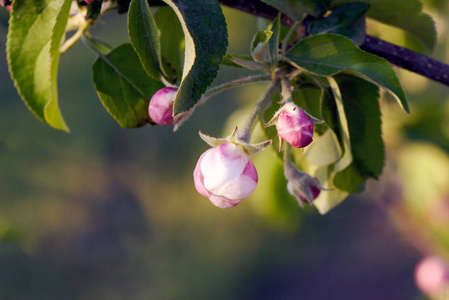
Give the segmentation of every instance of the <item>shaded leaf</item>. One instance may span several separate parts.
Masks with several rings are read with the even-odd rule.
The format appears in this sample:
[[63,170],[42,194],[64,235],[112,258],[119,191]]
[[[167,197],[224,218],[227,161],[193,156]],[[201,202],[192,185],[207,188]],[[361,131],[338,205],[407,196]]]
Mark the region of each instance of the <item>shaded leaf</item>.
[[159,80],[162,71],[161,60],[161,52],[158,31],[155,21],[152,15],[148,4],[146,0],[132,0],[128,12],[128,30],[130,41],[135,51],[138,55],[143,67],[147,73],[149,75],[153,78]]
[[45,0],[35,1],[15,0],[12,5],[9,31],[7,39],[7,57],[11,76],[22,99],[31,111],[42,121],[58,129],[69,131],[59,109],[57,87],[57,72],[59,61],[59,49],[64,33],[72,0]]
[[327,10],[327,5],[330,0],[268,0],[261,0],[264,2],[274,7],[280,11],[288,16],[295,21],[301,21],[305,14],[315,16],[320,16],[324,14]]
[[385,157],[384,150],[384,146],[381,134],[381,114],[378,100],[379,96],[378,87],[360,78],[342,74],[337,76],[336,79],[341,92],[346,116],[348,124],[349,133],[353,158],[358,170],[362,175],[372,177],[377,179],[382,172]]
[[[432,51],[436,43],[437,36],[434,22],[430,16],[422,12],[422,4],[420,0],[410,0],[406,1],[400,0],[364,0],[364,2],[370,3],[371,7],[367,13],[367,16],[386,24],[400,28],[412,34],[425,48],[428,52]],[[336,6],[343,3],[354,2],[354,0],[332,0],[332,6]]]
[[150,121],[148,113],[148,106],[151,96],[158,90],[164,86],[162,83],[153,79],[146,73],[141,64],[138,56],[135,52],[131,44],[123,44],[106,55],[101,55],[95,62],[92,68],[92,73],[93,79],[97,93],[104,106],[108,111],[122,127],[129,128],[138,127],[144,125]]
[[226,51],[227,45],[227,34],[226,23],[221,8],[216,0],[164,0],[176,13],[181,23],[185,37],[185,55],[182,79],[174,105],[174,113],[175,115],[188,110],[196,104],[216,76],[220,62]]
[[167,65],[164,65],[164,70],[170,78],[170,69],[173,69],[176,76],[173,76],[172,81],[182,78],[182,70],[184,50],[184,34],[180,23],[174,11],[170,7],[166,6],[167,7],[159,7],[154,15],[154,16],[158,29],[160,44],[161,48],[162,62],[167,62]]
[[329,16],[312,21],[309,26],[309,33],[312,35],[326,33],[332,33],[344,35],[352,39],[358,46],[365,42],[366,28],[365,15],[370,6],[368,3],[362,2],[352,2],[354,3],[343,4],[335,8]]
[[348,167],[341,171],[336,174],[335,175],[333,182],[336,188],[351,193],[359,193],[364,191],[365,187],[365,183],[369,176],[361,174],[357,167],[355,161],[348,166]]
[[404,110],[409,113],[407,100],[398,78],[391,64],[384,59],[361,50],[348,38],[340,35],[330,34],[321,34],[308,37],[302,40],[292,47],[285,57],[290,63],[299,68],[318,75],[334,75],[338,73],[343,72],[358,76],[375,84],[385,88],[390,91]]
[[271,63],[272,69],[273,70],[277,67],[278,63],[278,57],[280,38],[280,32],[281,28],[280,19],[281,15],[279,13],[278,15],[275,19],[270,25],[268,29],[272,31],[272,36],[270,40],[268,41],[269,49],[269,62]]

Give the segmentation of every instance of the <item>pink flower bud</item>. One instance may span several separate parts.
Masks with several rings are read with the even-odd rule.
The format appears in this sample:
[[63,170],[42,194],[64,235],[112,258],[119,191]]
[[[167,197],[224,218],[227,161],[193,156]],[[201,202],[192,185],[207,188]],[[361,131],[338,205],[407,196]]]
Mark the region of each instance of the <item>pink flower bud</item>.
[[422,259],[417,265],[415,269],[415,280],[417,285],[422,292],[430,296],[436,296],[446,291],[449,291],[449,264],[441,258],[433,256],[429,256]]
[[295,197],[298,201],[310,204],[318,197],[321,191],[317,186],[320,186],[318,179],[314,178],[308,182],[306,181],[303,186],[297,186],[295,181],[288,181],[287,188],[290,194]]
[[216,206],[220,208],[230,208],[238,204],[242,199],[250,196],[256,188],[258,181],[258,176],[255,167],[251,161],[249,156],[244,150],[242,146],[232,143],[223,143],[217,147],[208,150],[202,154],[198,161],[193,174],[196,189],[202,195],[208,198]]
[[149,115],[152,120],[156,123],[160,125],[171,125],[174,123],[173,110],[173,106],[177,92],[177,89],[172,87],[165,87],[156,92],[151,99],[149,105]]
[[278,133],[278,135],[289,143],[294,147],[298,148],[302,148],[308,145],[312,142],[313,130],[313,122],[310,120],[305,112],[293,103],[286,103],[282,108],[277,120],[276,126]]
[[288,182],[287,183],[287,188],[290,194],[296,198],[300,206],[304,203],[312,204],[313,200],[317,198],[322,190],[326,190],[321,185],[317,178],[313,178],[308,174],[298,169],[293,163],[289,162],[284,162],[284,173]]

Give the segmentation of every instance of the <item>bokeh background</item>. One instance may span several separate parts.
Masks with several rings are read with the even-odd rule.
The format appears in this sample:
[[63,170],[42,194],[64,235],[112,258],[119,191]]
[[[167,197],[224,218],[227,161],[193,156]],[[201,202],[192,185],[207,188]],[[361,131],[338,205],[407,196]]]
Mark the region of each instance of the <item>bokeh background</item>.
[[[263,91],[264,83],[226,92],[198,108],[194,116],[175,133],[168,127],[146,127],[129,130],[123,129],[109,116],[96,95],[89,70],[96,56],[80,43],[62,56],[58,81],[61,109],[71,129],[70,134],[57,131],[38,121],[27,109],[19,97],[9,76],[5,52],[8,16],[6,9],[0,9],[0,299],[425,299],[416,288],[413,277],[414,266],[423,255],[436,254],[445,257],[449,254],[449,88],[402,70],[398,71],[411,104],[411,115],[406,115],[388,98],[382,99],[383,127],[388,159],[385,171],[379,182],[369,182],[366,193],[352,196],[323,217],[313,208],[300,209],[295,200],[287,194],[280,164],[272,150],[254,157],[260,178],[256,193],[233,209],[219,210],[195,191],[192,174],[197,159],[208,147],[198,136],[198,130],[210,135],[225,136],[239,121],[237,108],[252,105]],[[240,12],[224,8],[230,39],[229,53],[248,54],[251,37],[265,22]],[[439,44],[433,56],[449,63],[447,1],[425,0],[425,9],[434,17],[439,34]],[[115,46],[127,41],[126,16],[110,14],[97,23],[92,32]],[[371,33],[403,45],[416,46],[403,32],[370,22]],[[242,76],[236,70],[223,68],[214,84]]]

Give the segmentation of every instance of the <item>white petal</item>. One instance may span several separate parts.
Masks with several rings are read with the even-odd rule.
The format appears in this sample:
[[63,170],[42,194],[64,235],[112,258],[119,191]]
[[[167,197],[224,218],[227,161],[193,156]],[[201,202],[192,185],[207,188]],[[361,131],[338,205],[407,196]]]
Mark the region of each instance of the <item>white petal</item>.
[[241,147],[230,143],[225,143],[213,149],[204,156],[201,165],[201,171],[204,177],[204,185],[206,189],[215,194],[219,195],[221,193],[215,192],[240,176],[244,169],[249,158],[244,152]]

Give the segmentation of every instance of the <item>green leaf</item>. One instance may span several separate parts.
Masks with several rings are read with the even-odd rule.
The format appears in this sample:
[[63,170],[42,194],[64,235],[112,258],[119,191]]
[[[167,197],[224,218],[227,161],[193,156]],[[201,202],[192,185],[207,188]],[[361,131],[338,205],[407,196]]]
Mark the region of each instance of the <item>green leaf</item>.
[[254,60],[258,62],[264,62],[266,61],[266,57],[268,53],[268,42],[272,36],[274,32],[267,30],[263,31],[258,31],[253,38],[253,39],[251,43],[251,55]]
[[[370,3],[371,7],[368,12],[367,16],[383,23],[400,28],[412,34],[425,48],[428,52],[432,51],[436,43],[437,36],[434,22],[430,16],[422,12],[422,4],[420,0],[410,0],[406,1],[402,0],[364,0],[364,2]],[[336,6],[345,3],[352,2],[355,0],[332,0],[332,6]]]
[[299,21],[303,19],[304,15],[306,14],[314,16],[319,16],[324,14],[327,10],[327,3],[331,1],[327,0],[261,0],[264,2],[272,6],[288,16],[295,21]]
[[407,100],[398,78],[391,64],[384,59],[361,50],[348,38],[340,35],[330,34],[321,34],[308,37],[302,40],[292,47],[285,57],[290,63],[300,69],[319,75],[334,75],[341,72],[347,73],[358,76],[390,91],[404,110],[409,113]]
[[335,8],[331,14],[324,18],[319,18],[311,22],[309,26],[309,33],[312,35],[326,33],[332,33],[344,35],[352,39],[358,46],[365,42],[366,28],[365,15],[370,6],[368,3],[360,2],[355,2],[353,3],[343,4]]
[[340,159],[342,155],[342,151],[337,138],[335,134],[332,130],[328,129],[323,135],[319,136],[313,136],[313,142],[306,148],[304,153],[307,161],[311,164],[315,166],[326,166],[332,164],[336,162]]
[[138,127],[144,125],[150,121],[148,113],[148,106],[151,96],[158,90],[164,86],[162,83],[153,79],[146,73],[141,64],[138,56],[135,52],[131,44],[123,44],[106,55],[100,55],[92,67],[92,73],[93,79],[97,93],[104,106],[108,111],[122,127],[129,128]]
[[170,7],[166,6],[167,7],[159,7],[154,15],[155,20],[158,28],[159,36],[161,47],[162,62],[167,62],[167,65],[164,65],[164,69],[169,77],[169,70],[174,68],[176,76],[171,80],[174,82],[178,79],[182,79],[182,70],[184,51],[184,45],[185,43],[183,30],[175,13]]
[[311,172],[311,176],[318,178],[323,187],[329,190],[325,191],[322,191],[313,203],[318,210],[322,215],[326,213],[339,204],[349,195],[349,193],[338,188],[334,184],[334,174],[332,166],[325,166],[317,169],[313,172]]
[[336,79],[341,92],[346,116],[348,124],[349,133],[353,158],[358,170],[362,175],[377,178],[381,175],[385,159],[384,146],[381,134],[381,114],[378,100],[379,96],[379,92],[377,86],[357,77],[342,74],[337,76]]
[[135,51],[138,55],[144,69],[154,79],[159,80],[161,73],[163,73],[161,63],[161,52],[158,31],[155,21],[151,13],[150,8],[146,0],[132,0],[128,12],[128,29],[130,41]]
[[227,55],[223,57],[221,64],[234,67],[244,68],[257,71],[264,71],[269,72],[270,70],[270,65],[266,63],[263,63],[255,61],[250,56],[249,58],[242,55]]
[[269,57],[273,72],[274,71],[278,64],[278,57],[280,38],[280,31],[281,27],[280,20],[281,14],[278,14],[278,15],[275,19],[270,25],[268,29],[272,32],[272,36],[270,40],[268,41],[269,51]]
[[364,191],[365,187],[365,183],[369,176],[361,174],[354,161],[346,168],[340,172],[336,173],[334,177],[333,182],[336,188],[351,193],[359,193]]
[[340,130],[340,134],[342,138],[343,144],[343,156],[335,164],[334,168],[334,172],[337,173],[341,171],[347,167],[352,163],[353,159],[351,148],[350,138],[348,124],[344,108],[343,103],[342,95],[337,82],[333,77],[327,77],[328,81],[333,94],[338,113],[339,124]]
[[59,49],[64,33],[72,0],[47,0],[33,1],[17,0],[13,2],[7,44],[7,56],[10,73],[22,99],[37,118],[55,128],[67,131],[69,130],[59,110],[57,88],[57,72],[59,60]]
[[249,62],[254,63],[252,56],[248,55],[244,55],[226,54],[222,59],[220,63],[222,65],[230,67],[240,68],[244,68],[244,66],[234,61],[235,58]]
[[220,62],[226,51],[227,45],[227,32],[225,19],[217,0],[164,0],[176,13],[182,25],[185,37],[185,55],[183,73],[182,79],[174,105],[174,113],[175,115],[188,110],[196,104],[216,76]]

